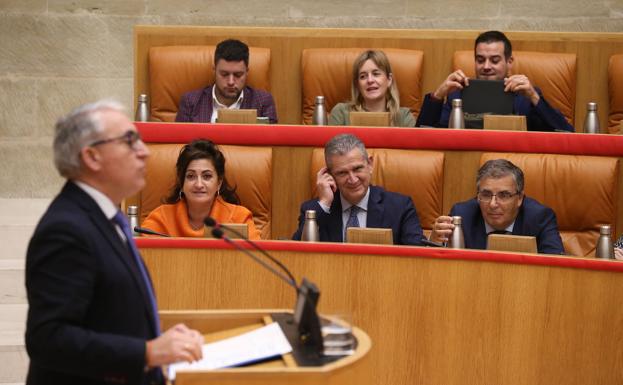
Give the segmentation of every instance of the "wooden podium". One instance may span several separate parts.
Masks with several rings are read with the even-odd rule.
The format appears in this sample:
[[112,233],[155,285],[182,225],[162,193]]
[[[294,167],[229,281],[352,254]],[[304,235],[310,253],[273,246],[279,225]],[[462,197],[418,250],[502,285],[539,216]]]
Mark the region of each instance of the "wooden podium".
[[[353,326],[353,334],[357,341],[356,353],[319,366],[299,366],[292,353],[284,355],[277,359],[249,366],[216,370],[194,371],[178,371],[174,385],[194,385],[207,384],[232,385],[240,384],[265,385],[295,384],[300,385],[334,385],[367,384],[371,383],[371,367],[367,362],[367,354],[372,346],[368,334]],[[163,331],[181,322],[203,333],[206,343],[213,342],[238,335],[261,327],[273,322],[273,318],[291,314],[288,310],[214,310],[198,311],[161,311],[160,315]],[[292,344],[293,350],[298,348]]]

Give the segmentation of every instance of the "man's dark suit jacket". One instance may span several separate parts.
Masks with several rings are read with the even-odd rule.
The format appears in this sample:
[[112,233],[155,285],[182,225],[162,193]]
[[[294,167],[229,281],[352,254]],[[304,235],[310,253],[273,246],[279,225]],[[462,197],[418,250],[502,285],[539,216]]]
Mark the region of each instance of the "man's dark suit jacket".
[[[564,254],[564,250],[558,229],[556,216],[553,210],[528,197],[524,197],[523,202],[519,210],[518,215],[515,221],[512,235],[535,236],[537,241],[537,248],[539,253],[554,254]],[[474,198],[454,205],[450,212],[449,216],[461,216],[464,235],[465,247],[471,249],[486,249],[487,243],[487,236],[484,219],[482,215],[478,201]]]
[[26,283],[29,305],[26,335],[26,346],[31,360],[26,384],[56,384],[60,385],[81,384],[146,384],[159,377],[154,372],[144,373],[146,341],[156,336],[153,313],[146,288],[134,259],[113,225],[90,196],[72,182],[67,182],[41,219],[29,244],[26,262]]
[[[393,233],[393,244],[408,245],[420,245],[423,234],[415,207],[411,198],[402,194],[386,191],[378,186],[370,186],[370,193],[368,202],[367,223],[367,228],[391,228]],[[301,205],[298,230],[293,235],[293,240],[300,240],[305,219],[305,210],[316,210],[320,241],[331,242],[343,242],[342,226],[342,209],[340,196],[338,191],[334,198],[328,215],[321,207],[316,199],[305,202]]]
[[[543,96],[541,90],[535,86],[535,89],[541,98],[535,107],[529,99],[520,94],[514,93],[513,114],[526,116],[527,129],[530,131],[565,131],[574,132],[575,130],[567,121],[559,111],[550,106]],[[452,101],[454,99],[461,98],[461,91],[456,91],[449,94],[445,103],[432,100],[430,93],[426,95],[421,110],[416,123],[416,127],[424,126],[441,127],[446,128],[448,125]]]
[[[188,92],[182,95],[176,117],[176,122],[183,122],[210,123],[213,111],[213,105],[212,90],[214,85],[201,89]],[[278,122],[275,104],[272,95],[268,92],[263,90],[251,88],[247,86],[244,89],[244,94],[240,109],[257,109],[257,117],[268,117],[271,124],[275,124]]]

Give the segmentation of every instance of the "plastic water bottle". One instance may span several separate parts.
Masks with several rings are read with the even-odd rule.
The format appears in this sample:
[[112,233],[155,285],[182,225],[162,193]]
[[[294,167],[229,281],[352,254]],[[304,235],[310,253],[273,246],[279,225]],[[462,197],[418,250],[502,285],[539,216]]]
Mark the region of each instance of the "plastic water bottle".
[[465,247],[464,240],[464,236],[462,228],[462,216],[452,216],[452,222],[455,226],[450,238],[448,242],[448,248],[459,249],[464,249]]
[[461,128],[465,128],[464,117],[462,106],[462,99],[452,99],[452,108],[449,119],[449,123],[448,128],[455,128],[459,129]]
[[595,134],[600,133],[600,129],[599,118],[597,112],[597,103],[593,102],[589,102],[587,105],[587,111],[584,123],[584,133],[588,133]]
[[318,125],[322,126],[327,125],[327,115],[325,105],[325,101],[324,96],[316,96],[315,106],[312,118],[312,125]]
[[132,232],[134,237],[136,237],[140,236],[140,233],[135,232],[135,227],[139,227],[138,214],[138,210],[137,206],[133,205],[131,205],[127,207],[127,211],[128,221]]
[[611,225],[600,225],[600,236],[597,242],[595,256],[596,258],[605,259],[614,259],[614,249],[611,236]]
[[305,220],[303,228],[301,240],[309,242],[319,242],[319,230],[316,219],[316,210],[307,210],[305,213]]
[[148,98],[146,94],[140,94],[138,98],[137,108],[136,110],[135,121],[140,122],[145,122],[149,121],[149,117]]

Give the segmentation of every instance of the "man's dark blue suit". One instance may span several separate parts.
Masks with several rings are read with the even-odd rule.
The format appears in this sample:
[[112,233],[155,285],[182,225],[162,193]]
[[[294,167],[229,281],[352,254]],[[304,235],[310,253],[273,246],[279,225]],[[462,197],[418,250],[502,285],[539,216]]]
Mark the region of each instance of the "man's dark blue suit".
[[[391,228],[393,233],[393,243],[401,245],[420,245],[423,233],[415,207],[411,198],[402,194],[386,191],[378,186],[370,186],[370,193],[368,202],[367,221],[367,228]],[[336,192],[330,209],[330,213],[326,213],[319,204],[317,199],[304,202],[301,206],[298,229],[293,236],[293,240],[300,240],[305,219],[305,210],[316,210],[320,241],[329,242],[343,242],[342,206],[339,192]]]
[[[554,254],[564,254],[564,250],[558,229],[556,216],[553,210],[528,197],[524,197],[523,202],[519,209],[514,225],[512,235],[535,236],[537,241],[537,248],[539,253]],[[467,201],[455,204],[450,211],[450,216],[461,216],[466,249],[486,249],[487,243],[487,235],[484,221],[478,201],[475,198]]]
[[[533,106],[529,99],[520,94],[514,93],[513,110],[513,114],[526,116],[527,129],[530,131],[563,131],[574,132],[575,130],[567,121],[561,113],[550,105],[544,98],[540,89],[535,87],[536,92],[540,95],[540,99],[536,106]],[[426,95],[419,115],[415,126],[448,127],[449,118],[451,110],[451,104],[453,99],[461,98],[461,91],[456,91],[448,95],[446,103],[439,101],[435,101],[431,98],[431,94]]]
[[146,341],[156,337],[153,312],[145,284],[137,265],[127,246],[120,237],[115,227],[92,198],[73,182],[67,182],[41,219],[29,244],[26,266],[26,284],[28,291],[29,311],[26,334],[26,346],[31,359],[26,384],[137,384],[158,383],[163,379],[155,370],[145,373]]

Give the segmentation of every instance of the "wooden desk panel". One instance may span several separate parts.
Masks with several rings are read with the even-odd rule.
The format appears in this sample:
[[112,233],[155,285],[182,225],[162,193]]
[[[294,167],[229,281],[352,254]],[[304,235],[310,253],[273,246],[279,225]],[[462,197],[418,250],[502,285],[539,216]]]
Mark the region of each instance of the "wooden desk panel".
[[[623,382],[623,328],[618,327],[623,320],[623,308],[617,292],[623,284],[623,263],[574,258],[431,249],[413,247],[304,244],[293,242],[260,242],[290,268],[297,279],[308,277],[322,289],[319,310],[325,314],[350,312],[354,322],[370,335],[373,347],[371,353],[375,384],[425,384],[429,385],[478,384],[619,384]],[[183,248],[164,248],[166,241],[140,240],[139,244],[154,280],[160,309],[169,309],[291,308],[295,299],[294,291],[248,258],[220,241],[204,240],[182,241]]]

